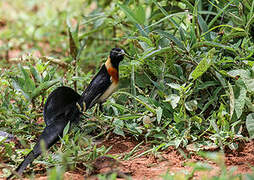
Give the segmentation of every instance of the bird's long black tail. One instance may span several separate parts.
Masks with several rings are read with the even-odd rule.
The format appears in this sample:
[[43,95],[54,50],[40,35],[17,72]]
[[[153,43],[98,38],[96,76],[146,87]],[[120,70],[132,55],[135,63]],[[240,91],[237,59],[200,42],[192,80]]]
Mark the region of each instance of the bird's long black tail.
[[[32,162],[33,162],[33,160],[37,158],[41,153],[42,152],[35,152],[33,149],[26,157],[23,162],[19,165],[15,171],[19,174],[22,174],[26,167]],[[8,178],[12,178],[10,177],[12,176],[8,177]]]
[[[38,157],[41,153],[41,142],[44,141],[45,149],[48,149],[59,140],[59,137],[62,136],[63,131],[67,123],[62,118],[62,122],[61,119],[48,126],[46,126],[38,141],[31,152],[26,156],[23,162],[19,165],[15,171],[19,174],[22,175],[23,172],[28,165],[33,162],[34,159]],[[15,174],[11,174],[7,179],[10,179]]]

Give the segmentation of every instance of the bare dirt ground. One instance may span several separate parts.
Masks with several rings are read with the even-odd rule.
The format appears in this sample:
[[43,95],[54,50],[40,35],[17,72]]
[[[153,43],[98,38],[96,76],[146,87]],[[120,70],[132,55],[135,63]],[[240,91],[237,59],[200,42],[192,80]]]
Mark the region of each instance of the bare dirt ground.
[[[182,172],[186,171],[191,172],[192,168],[184,165],[187,163],[190,162],[199,162],[197,161],[208,163],[213,169],[208,172],[199,172],[195,173],[194,178],[199,179],[202,177],[211,177],[218,174],[220,170],[218,166],[213,162],[185,150],[184,149],[184,154],[189,158],[184,158],[182,154],[176,149],[171,147],[166,150],[162,151],[155,155],[151,153],[134,159],[130,159],[125,161],[120,162],[120,166],[121,171],[132,176],[132,179],[138,180],[147,179],[161,179],[160,176],[168,172],[173,173]],[[242,174],[251,173],[251,166],[254,166],[254,140],[249,142],[245,143],[240,147],[238,151],[232,151],[228,150],[225,154],[225,164],[229,170],[231,167],[237,167],[237,169],[234,173],[238,174]],[[112,148],[108,154],[117,155],[131,151],[139,142],[132,139],[123,139],[116,137],[117,138],[110,139],[102,143],[106,146],[112,146]],[[143,150],[135,153],[136,155],[140,154],[146,150],[148,146],[143,146]],[[100,172],[104,171],[103,167]]]
[[[166,173],[191,172],[192,168],[188,166],[185,166],[186,163],[191,162],[204,162],[209,164],[213,169],[209,171],[199,171],[194,174],[194,179],[200,179],[204,177],[211,177],[219,174],[220,168],[213,162],[185,150],[184,149],[184,154],[189,158],[184,158],[182,154],[176,149],[171,147],[166,150],[156,153],[157,154],[147,153],[147,154],[133,159],[123,160],[118,162],[111,158],[106,156],[98,159],[94,162],[94,166],[96,170],[89,176],[79,171],[73,172],[66,172],[63,178],[67,180],[71,179],[74,180],[87,179],[91,180],[98,179],[94,176],[99,173],[117,172],[118,176],[122,179],[127,175],[131,176],[133,180],[154,179],[162,179],[161,175]],[[244,143],[241,147],[239,151],[232,151],[228,150],[225,154],[225,164],[229,170],[231,167],[237,167],[237,170],[233,173],[238,174],[242,174],[251,173],[251,166],[254,167],[254,141]],[[110,155],[123,157],[135,147],[139,142],[131,138],[114,137],[104,141],[100,144],[108,147],[112,146],[111,150],[107,153]],[[138,155],[144,152],[149,149],[147,144],[139,147],[140,150],[134,153],[134,156]],[[45,176],[39,175],[35,178],[38,180],[45,180],[48,178]]]

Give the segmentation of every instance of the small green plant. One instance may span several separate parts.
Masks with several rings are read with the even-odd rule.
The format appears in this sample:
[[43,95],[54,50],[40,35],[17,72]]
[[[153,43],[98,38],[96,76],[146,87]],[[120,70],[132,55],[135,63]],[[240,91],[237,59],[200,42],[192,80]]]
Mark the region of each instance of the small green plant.
[[35,107],[35,98],[40,95],[42,95],[44,100],[45,94],[46,96],[45,91],[60,81],[59,79],[54,79],[54,75],[56,70],[54,67],[50,69],[48,69],[48,65],[39,63],[35,67],[31,65],[28,66],[28,71],[20,64],[18,65],[20,72],[23,76],[18,76],[12,77],[13,81],[13,86],[15,90],[20,91],[25,98],[29,101],[32,102],[33,107]]

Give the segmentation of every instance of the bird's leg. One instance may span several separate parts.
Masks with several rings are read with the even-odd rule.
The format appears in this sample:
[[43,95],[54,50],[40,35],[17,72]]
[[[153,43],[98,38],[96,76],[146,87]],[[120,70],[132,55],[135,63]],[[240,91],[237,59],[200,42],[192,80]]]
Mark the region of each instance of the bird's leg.
[[81,114],[88,118],[89,117],[90,117],[86,112],[86,104],[87,103],[83,102],[83,108],[80,106],[78,102],[77,101],[76,105],[79,110]]
[[100,112],[104,113],[103,112],[103,107],[102,103],[99,103],[99,108]]
[[83,108],[80,106],[78,102],[76,102],[76,105],[79,111],[82,112],[83,112]]
[[94,110],[93,114],[99,115],[99,112],[103,113],[103,108],[102,103],[98,103],[97,105],[96,103],[96,106]]

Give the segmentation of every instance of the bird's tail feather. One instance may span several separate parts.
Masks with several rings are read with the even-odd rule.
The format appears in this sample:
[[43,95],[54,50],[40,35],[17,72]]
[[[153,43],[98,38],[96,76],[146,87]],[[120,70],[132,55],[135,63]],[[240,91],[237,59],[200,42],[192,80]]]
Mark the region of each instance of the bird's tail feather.
[[[38,141],[31,152],[27,155],[22,163],[17,167],[16,172],[21,175],[22,175],[23,172],[28,165],[33,162],[34,159],[38,157],[41,153],[41,144],[42,140],[44,141],[45,149],[48,149],[59,140],[59,137],[62,136],[63,131],[65,126],[66,126],[67,122],[63,121],[57,121],[55,122],[49,126],[46,126]],[[11,174],[7,179],[10,179],[15,174]]]
[[[35,145],[35,146],[33,150],[27,155],[22,163],[17,167],[15,171],[17,172],[15,173],[22,174],[26,167],[32,162],[33,162],[34,159],[38,157],[41,153],[40,149],[36,148],[36,147],[40,145],[39,142]],[[7,179],[7,180],[13,177],[14,174],[11,174]],[[35,152],[35,149],[37,149],[40,151]]]

